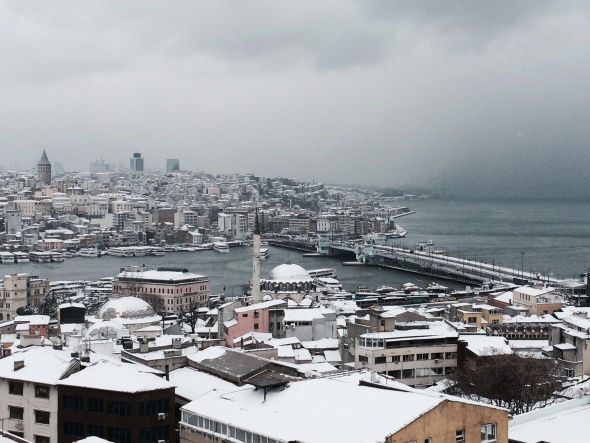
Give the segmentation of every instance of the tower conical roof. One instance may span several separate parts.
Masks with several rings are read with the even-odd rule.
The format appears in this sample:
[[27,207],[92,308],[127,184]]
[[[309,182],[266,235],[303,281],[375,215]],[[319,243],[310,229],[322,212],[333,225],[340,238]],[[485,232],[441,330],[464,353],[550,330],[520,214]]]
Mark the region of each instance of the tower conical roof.
[[49,161],[45,150],[44,148],[42,156],[40,160],[40,163],[49,163]]

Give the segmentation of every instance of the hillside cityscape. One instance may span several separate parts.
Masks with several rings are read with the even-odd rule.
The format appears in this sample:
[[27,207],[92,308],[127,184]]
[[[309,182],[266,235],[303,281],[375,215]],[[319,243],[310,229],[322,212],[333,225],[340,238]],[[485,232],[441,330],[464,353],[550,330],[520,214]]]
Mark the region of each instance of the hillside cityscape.
[[[590,320],[588,316],[588,275],[570,279],[525,269],[523,251],[519,267],[451,255],[431,241],[408,244],[402,218],[414,215],[411,203],[434,196],[391,189],[378,191],[248,174],[218,175],[181,169],[180,159],[167,159],[165,171],[146,170],[141,152],[131,153],[128,166],[116,167],[101,160],[90,162],[88,172],[57,172],[44,149],[35,170],[0,172],[0,270],[8,269],[0,283],[0,396],[1,442],[257,442],[497,442],[584,441],[576,426],[590,403]],[[361,273],[376,268],[417,278],[399,286],[368,287],[360,282],[354,290],[345,290],[333,268],[304,269],[297,257],[334,257]],[[248,273],[238,290],[227,291],[231,275],[215,283],[199,269],[197,261],[237,257]],[[78,268],[89,275],[113,261],[126,259],[116,275],[76,280],[46,278],[43,270]],[[283,249],[290,256],[263,276],[260,265]],[[180,257],[194,257],[194,267],[178,266]]]

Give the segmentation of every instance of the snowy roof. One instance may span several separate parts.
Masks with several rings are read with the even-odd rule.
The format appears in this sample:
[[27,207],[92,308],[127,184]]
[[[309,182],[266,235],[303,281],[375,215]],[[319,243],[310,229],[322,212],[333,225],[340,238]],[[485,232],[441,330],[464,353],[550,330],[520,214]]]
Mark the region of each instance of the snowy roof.
[[154,312],[153,308],[145,301],[137,297],[126,296],[128,297],[125,297],[112,298],[103,305],[100,309],[98,315],[101,319],[107,310],[107,309],[114,308],[118,317],[126,317],[130,315],[137,316],[138,313],[145,313],[145,316],[152,316]]
[[429,328],[425,329],[393,330],[395,331],[370,333],[362,334],[362,337],[369,338],[378,338],[388,340],[416,338],[446,338],[459,337],[457,331],[443,322],[428,322]]
[[588,430],[582,424],[590,420],[590,413],[589,396],[584,398],[556,404],[524,414],[514,416],[513,421],[509,423],[509,436],[511,440],[527,443],[536,443],[542,441],[557,443],[584,442],[588,439]]
[[176,386],[176,394],[181,397],[190,401],[198,398],[212,390],[219,392],[230,392],[236,389],[236,385],[220,378],[190,367],[185,367],[174,370],[169,373],[170,382]]
[[283,322],[300,321],[310,321],[314,319],[319,319],[324,317],[320,308],[311,308],[307,309],[285,309]]
[[242,312],[246,312],[260,309],[264,309],[269,308],[275,306],[284,305],[286,302],[282,300],[269,300],[271,301],[267,301],[251,305],[238,308],[237,307],[234,311],[239,313]]
[[495,297],[494,300],[495,300],[506,303],[511,303],[513,299],[513,292],[511,291],[507,291],[509,292],[505,292]]
[[536,288],[528,286],[522,286],[515,289],[514,288],[514,292],[519,292],[519,293],[528,295],[537,296],[553,292],[556,289],[552,287],[542,288]]
[[[384,441],[386,437],[411,423],[446,400],[464,402],[456,398],[413,390],[407,392],[382,389],[358,385],[361,379],[368,381],[371,374],[364,372],[307,380],[291,383],[287,389],[270,393],[265,397],[261,389],[257,391],[250,387],[239,388],[230,393],[210,392],[184,406],[185,410],[272,438],[287,441],[357,442]],[[346,403],[356,406],[352,408],[334,407],[334,399],[346,399]],[[347,425],[343,426],[332,426],[328,423],[354,424],[359,422],[359,411],[362,411],[362,426]],[[387,411],[387,416],[392,419],[384,420],[383,411]],[[309,368],[315,366],[311,364],[302,366]],[[293,423],[306,424],[294,427]]]
[[494,355],[499,354],[512,354],[513,352],[506,340],[502,337],[482,335],[462,335],[459,340],[466,342],[469,350],[478,356]]
[[224,347],[218,346],[213,346],[207,348],[192,355],[187,358],[191,361],[198,362],[206,361],[204,360],[214,359],[225,355],[228,350],[229,349]]
[[322,338],[322,339],[311,341],[303,341],[302,344],[306,349],[338,349],[339,345],[338,339]]
[[132,278],[136,280],[146,280],[177,283],[179,282],[200,278],[198,279],[206,278],[206,276],[188,272],[166,271],[148,270],[146,271],[124,271],[115,276],[118,278]]
[[17,323],[22,323],[20,322],[27,323],[33,325],[48,325],[50,322],[50,316],[46,315],[23,315],[19,316],[16,316],[14,320]]
[[[25,349],[10,356],[0,359],[0,377],[6,379],[35,382],[54,385],[76,363],[76,359],[71,357],[70,352],[54,350],[50,348],[34,346]],[[14,369],[14,364],[18,361],[24,361],[24,366],[16,371]]]
[[102,360],[72,375],[65,379],[58,382],[59,385],[70,386],[129,393],[133,393],[174,388],[171,383],[155,375],[140,372],[134,367],[123,363],[119,364]]
[[342,359],[338,350],[327,350],[325,351],[324,352],[324,356],[327,362],[331,362],[339,364],[342,363]]
[[313,281],[309,274],[305,269],[298,265],[290,263],[285,263],[274,268],[271,272],[269,276],[269,280],[284,281]]

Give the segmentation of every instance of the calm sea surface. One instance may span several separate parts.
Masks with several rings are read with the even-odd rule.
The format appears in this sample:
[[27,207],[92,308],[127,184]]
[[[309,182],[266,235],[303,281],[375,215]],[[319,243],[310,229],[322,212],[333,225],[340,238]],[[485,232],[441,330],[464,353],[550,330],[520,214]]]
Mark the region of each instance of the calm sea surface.
[[[531,270],[545,274],[550,273],[561,278],[577,277],[590,268],[590,204],[586,202],[562,201],[488,201],[420,200],[406,203],[416,214],[398,218],[398,223],[410,232],[403,241],[406,247],[413,248],[418,241],[433,240],[436,248],[442,248],[450,255],[480,260],[498,265],[520,269],[522,261],[527,272]],[[165,257],[147,257],[125,258],[106,256],[99,258],[71,258],[62,263],[40,264],[36,263],[0,265],[0,271],[4,275],[15,272],[24,272],[53,280],[89,280],[116,275],[122,267],[129,265],[170,266],[186,268],[192,272],[209,276],[212,286],[212,293],[222,293],[240,295],[242,285],[251,279],[251,248],[231,248],[229,254],[222,254],[212,251],[167,253]],[[359,286],[368,286],[371,290],[380,285],[398,286],[409,281],[422,285],[433,280],[422,276],[379,268],[342,266],[340,259],[330,258],[303,257],[300,252],[270,247],[270,257],[261,264],[263,279],[276,266],[289,260],[307,269],[334,268],[345,289],[354,291]],[[440,282],[459,289],[456,284]]]

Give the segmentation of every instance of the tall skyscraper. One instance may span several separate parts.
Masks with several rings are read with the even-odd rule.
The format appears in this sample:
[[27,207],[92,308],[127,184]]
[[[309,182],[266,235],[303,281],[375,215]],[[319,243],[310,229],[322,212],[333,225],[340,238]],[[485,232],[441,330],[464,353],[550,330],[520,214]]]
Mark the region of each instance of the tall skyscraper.
[[51,177],[52,173],[51,168],[51,164],[49,161],[45,150],[43,150],[42,156],[38,164],[38,181],[49,185],[51,182]]
[[141,153],[136,152],[130,160],[130,169],[134,171],[144,171],[144,160],[141,156]]
[[166,173],[170,173],[179,171],[180,169],[179,163],[179,159],[167,159],[166,168]]

